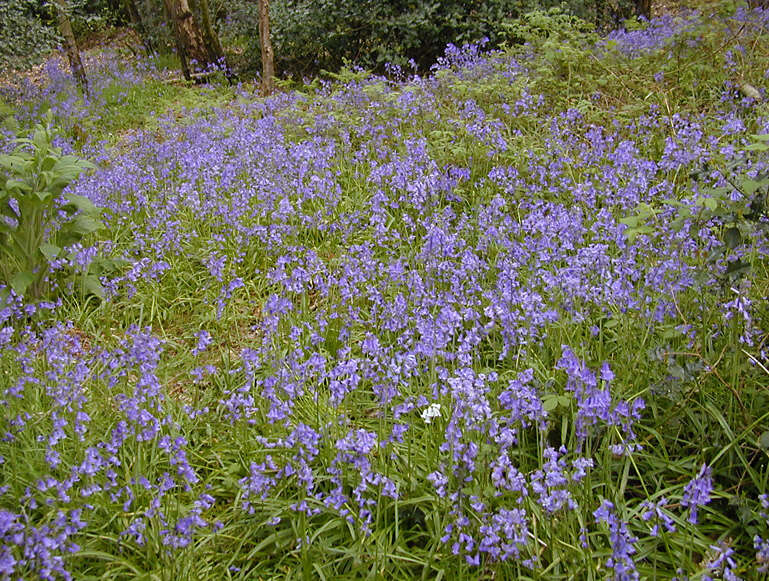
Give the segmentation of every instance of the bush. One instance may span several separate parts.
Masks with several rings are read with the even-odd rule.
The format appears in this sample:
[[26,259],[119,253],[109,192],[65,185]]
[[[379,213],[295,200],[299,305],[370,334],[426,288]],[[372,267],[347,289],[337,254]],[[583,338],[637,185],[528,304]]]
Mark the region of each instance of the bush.
[[[314,74],[322,70],[336,71],[348,63],[380,72],[385,71],[387,64],[406,66],[413,63],[421,73],[427,71],[449,43],[460,44],[488,39],[492,47],[507,38],[503,25],[533,10],[554,8],[563,3],[553,0],[508,0],[472,1],[450,0],[440,3],[424,0],[416,2],[394,2],[335,0],[275,0],[271,6],[272,33],[277,68],[281,73],[300,77]],[[600,29],[612,28],[634,13],[635,2],[624,0],[609,2],[586,0],[572,0],[563,4],[566,13],[579,17]],[[224,27],[225,37],[248,39],[249,62],[256,70],[260,60],[257,29],[258,17],[253,3],[236,2],[229,8]]]
[[52,49],[56,41],[55,32],[41,20],[38,3],[28,0],[4,0],[0,5],[0,72],[26,67],[35,62],[41,56]]

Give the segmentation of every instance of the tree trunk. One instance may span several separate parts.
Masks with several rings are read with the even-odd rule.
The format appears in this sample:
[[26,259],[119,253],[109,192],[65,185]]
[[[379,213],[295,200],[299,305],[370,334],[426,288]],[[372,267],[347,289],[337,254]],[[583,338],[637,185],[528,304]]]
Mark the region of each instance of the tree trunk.
[[635,5],[635,16],[641,16],[647,19],[647,20],[651,18],[652,0],[636,0]]
[[264,95],[270,95],[274,90],[275,84],[274,79],[275,75],[274,64],[274,55],[270,35],[269,0],[258,0],[260,45],[262,60],[262,91]]
[[[217,62],[223,64],[224,58],[224,52],[218,35],[212,24],[208,0],[199,0],[198,13],[200,14],[200,22],[204,40],[210,58],[212,62]],[[190,0],[191,3],[198,3],[198,0]]]
[[127,12],[133,27],[139,36],[148,56],[154,54],[155,51],[151,39],[148,34],[142,18],[134,0],[123,0],[123,4],[126,11]]
[[190,80],[195,73],[205,71],[212,64],[200,29],[195,21],[187,0],[164,0],[166,11],[171,23],[181,64],[182,71],[186,79]]
[[68,12],[69,9],[67,0],[55,0],[57,17],[59,30],[64,40],[65,48],[72,73],[83,94],[88,96],[88,85],[84,67],[83,65],[71,25]]

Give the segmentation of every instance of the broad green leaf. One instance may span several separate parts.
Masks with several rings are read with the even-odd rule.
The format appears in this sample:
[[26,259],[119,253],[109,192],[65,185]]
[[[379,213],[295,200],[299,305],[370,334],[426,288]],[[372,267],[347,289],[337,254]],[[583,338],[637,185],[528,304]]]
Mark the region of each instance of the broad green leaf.
[[64,195],[69,205],[72,205],[77,210],[84,214],[99,215],[101,210],[91,202],[91,200],[86,197],[74,194],[68,193]]
[[27,193],[31,192],[33,188],[23,180],[15,179],[8,179],[5,184],[5,189],[9,191],[13,191]]
[[89,274],[100,275],[114,272],[115,271],[131,264],[128,260],[116,258],[105,258],[96,256],[91,263],[89,269]]
[[703,198],[702,201],[703,205],[712,211],[713,211],[717,210],[718,206],[718,201],[712,198]]
[[745,263],[740,259],[736,260],[727,264],[726,274],[742,274],[748,272],[751,268],[751,263]]
[[630,228],[625,231],[625,234],[629,241],[633,242],[638,235],[647,234],[651,234],[655,232],[654,228],[650,226],[641,226],[634,228]]
[[740,180],[740,185],[743,192],[749,196],[752,196],[760,188],[766,184],[758,181],[747,178]]
[[11,116],[4,119],[3,124],[4,128],[12,133],[16,133],[19,131],[20,127],[15,117]]
[[57,160],[54,156],[48,155],[43,160],[39,168],[43,171],[48,171],[52,170],[57,162]]
[[60,247],[48,243],[44,243],[39,246],[40,252],[50,261],[57,257],[61,251]]
[[687,376],[686,370],[680,365],[676,363],[671,363],[673,364],[669,365],[668,372],[671,376],[677,379],[684,380]]
[[103,286],[99,280],[96,276],[90,275],[83,277],[82,284],[83,289],[86,295],[91,294],[98,297],[98,298],[103,299],[105,295],[105,290]]
[[636,227],[638,225],[639,219],[640,217],[636,215],[632,216],[629,216],[619,219],[619,222],[628,226],[632,228]]
[[38,191],[34,193],[35,196],[40,202],[45,203],[53,196],[50,192],[44,190],[42,191]]
[[10,281],[10,285],[13,290],[19,295],[23,295],[27,289],[34,281],[34,277],[32,273],[26,272],[20,272],[14,275]]
[[38,125],[35,130],[32,139],[32,141],[37,151],[41,153],[47,153],[51,142],[50,136],[46,130],[40,125]]
[[734,249],[740,245],[742,241],[740,230],[736,227],[730,227],[725,230],[724,235],[724,241],[726,245],[729,249]]
[[72,172],[78,172],[74,175],[77,175],[81,172],[88,169],[93,169],[96,167],[93,163],[75,156],[65,155],[58,159],[58,160],[53,168],[53,170],[59,173]]
[[682,330],[677,326],[670,326],[664,330],[661,337],[667,340],[679,337],[682,335]]
[[552,411],[557,408],[559,402],[557,397],[559,396],[551,394],[544,397],[542,401],[542,406],[544,410],[548,412]]
[[31,163],[28,155],[10,154],[5,155],[0,155],[0,166],[12,172],[17,173],[24,170]]
[[100,221],[88,215],[78,214],[71,222],[67,224],[66,229],[67,233],[72,233],[80,235],[85,235],[96,231],[103,228],[103,223]]

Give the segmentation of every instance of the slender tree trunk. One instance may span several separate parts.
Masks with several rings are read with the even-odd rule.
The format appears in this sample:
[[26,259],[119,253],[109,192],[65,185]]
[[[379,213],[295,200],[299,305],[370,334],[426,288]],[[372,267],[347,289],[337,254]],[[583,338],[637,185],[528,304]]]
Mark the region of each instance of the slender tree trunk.
[[205,42],[199,27],[195,21],[187,0],[164,0],[166,11],[171,22],[181,63],[182,71],[186,79],[191,79],[194,73],[205,70],[211,64]]
[[83,65],[71,25],[68,12],[69,8],[66,0],[55,0],[57,17],[59,30],[64,40],[65,48],[72,73],[83,94],[88,96],[88,84]]
[[641,16],[647,19],[647,20],[651,18],[652,0],[636,0],[635,5],[635,16]]
[[262,60],[262,91],[264,95],[269,95],[274,91],[275,85],[274,55],[270,35],[269,0],[258,0],[260,45]]
[[210,62],[215,63],[217,67],[223,70],[228,80],[232,82],[233,76],[226,61],[225,54],[218,35],[213,25],[208,0],[189,0],[192,8],[195,13],[200,15],[200,21],[201,29],[209,57]]
[[200,23],[203,36],[210,59],[214,62],[224,62],[224,52],[218,35],[212,24],[208,0],[190,0],[191,4],[194,2],[199,4]]
[[164,0],[163,3],[166,19],[170,26],[173,37],[183,76],[187,81],[191,81],[191,76],[186,53],[175,24],[175,20],[173,14],[174,11],[171,0]]
[[151,39],[148,34],[142,18],[134,0],[123,0],[123,4],[133,26],[140,38],[147,54],[148,55],[154,54],[155,51]]

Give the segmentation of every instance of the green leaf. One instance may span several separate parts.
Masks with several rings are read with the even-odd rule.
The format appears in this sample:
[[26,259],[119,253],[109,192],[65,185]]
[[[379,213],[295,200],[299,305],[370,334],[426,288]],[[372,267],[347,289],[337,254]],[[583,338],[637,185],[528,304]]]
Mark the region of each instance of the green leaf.
[[20,127],[15,117],[11,116],[5,118],[3,122],[3,127],[12,133],[18,133]]
[[12,154],[6,154],[4,155],[0,155],[0,166],[13,173],[19,172],[22,168],[30,163],[28,155]]
[[32,142],[38,152],[44,153],[48,152],[51,140],[50,136],[47,130],[41,125],[37,125],[32,138]]
[[20,272],[14,275],[10,281],[10,285],[13,290],[19,295],[23,295],[27,289],[34,281],[34,274],[27,272]]
[[631,243],[633,242],[638,235],[645,234],[650,234],[655,232],[654,228],[650,226],[641,226],[634,228],[629,228],[625,231],[625,235]]
[[544,397],[542,401],[542,406],[545,411],[550,412],[557,408],[558,404],[558,396],[552,394]]
[[718,200],[708,197],[704,198],[699,198],[697,201],[698,205],[703,205],[712,211],[716,211],[718,207]]
[[85,235],[96,231],[103,228],[103,223],[99,220],[96,219],[91,216],[83,214],[78,214],[73,220],[66,225],[66,233],[71,233],[79,235]]
[[48,202],[51,199],[52,195],[50,192],[43,190],[44,191],[40,191],[34,192],[35,197],[41,202],[44,203]]
[[92,169],[96,167],[91,163],[74,156],[67,155],[60,158],[53,167],[52,171],[58,175],[63,179],[70,181],[75,178],[81,173],[87,169]]
[[57,158],[48,154],[43,160],[40,165],[41,171],[48,172],[52,170],[57,162]]
[[83,290],[86,295],[93,295],[103,300],[105,295],[105,290],[103,286],[97,277],[90,275],[83,277],[82,282],[82,286]]
[[57,246],[46,243],[42,243],[39,247],[40,252],[50,261],[57,257],[61,250],[61,248]]
[[761,182],[747,178],[743,178],[740,182],[741,189],[743,190],[743,193],[750,197],[760,188],[764,185],[766,185],[765,182]]
[[623,218],[619,219],[619,222],[633,228],[637,226],[639,221],[640,216],[634,215],[636,216],[630,216]]
[[677,379],[682,380],[686,379],[687,375],[686,370],[680,365],[676,363],[671,363],[668,368],[668,372],[672,377]]
[[84,214],[94,215],[98,216],[102,211],[90,201],[87,197],[70,193],[64,194],[68,204],[70,205],[76,210]]
[[5,184],[5,189],[12,191],[27,193],[31,192],[33,188],[23,180],[15,179],[8,179]]
[[765,431],[760,435],[759,440],[759,446],[762,450],[767,451],[769,451],[769,431]]
[[741,244],[742,240],[741,234],[738,228],[733,226],[726,229],[724,233],[724,240],[727,248],[731,249],[735,249]]
[[749,271],[751,267],[750,263],[745,263],[740,259],[736,260],[727,264],[726,274],[732,275],[743,274]]
[[105,258],[97,256],[92,261],[89,268],[89,273],[97,276],[112,273],[132,263],[128,260],[117,258]]

